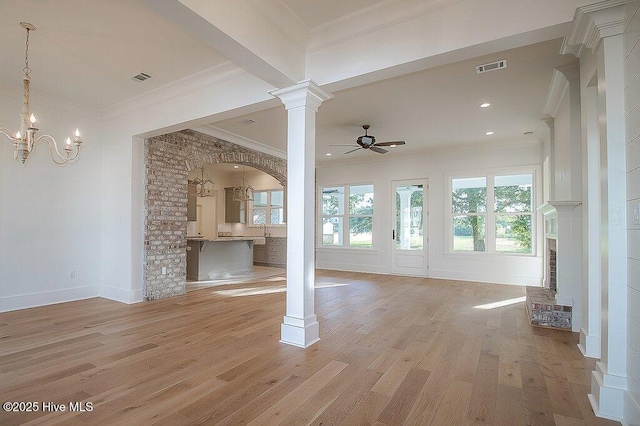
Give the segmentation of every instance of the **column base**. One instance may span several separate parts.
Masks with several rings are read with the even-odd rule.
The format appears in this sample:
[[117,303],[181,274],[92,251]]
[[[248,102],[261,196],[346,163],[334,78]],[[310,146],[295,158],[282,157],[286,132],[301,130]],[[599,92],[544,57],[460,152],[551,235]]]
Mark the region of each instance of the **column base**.
[[589,335],[585,329],[581,327],[580,332],[580,339],[578,347],[582,354],[586,357],[598,359],[601,358],[601,340],[599,336]]
[[596,416],[612,420],[622,421],[624,414],[624,403],[626,387],[626,377],[615,376],[606,373],[606,366],[599,362],[596,362],[596,370],[592,372],[591,388],[591,392],[588,396],[589,401]]
[[306,348],[314,344],[320,340],[319,335],[319,324],[315,315],[303,319],[285,316],[282,324],[281,325],[281,338],[280,342],[302,348]]

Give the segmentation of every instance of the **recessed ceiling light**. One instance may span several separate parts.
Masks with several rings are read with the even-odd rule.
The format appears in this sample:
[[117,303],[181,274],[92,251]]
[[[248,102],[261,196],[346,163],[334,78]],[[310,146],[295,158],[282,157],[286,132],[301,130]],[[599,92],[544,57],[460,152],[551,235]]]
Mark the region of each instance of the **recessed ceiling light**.
[[488,135],[492,135],[495,133],[492,131],[488,131],[484,134]]
[[487,102],[483,103],[480,106],[480,108],[486,108],[490,106],[491,106],[491,104]]
[[233,167],[234,169],[238,169],[240,167],[238,165],[234,165]]
[[327,156],[331,156],[333,154],[329,153],[324,154]]

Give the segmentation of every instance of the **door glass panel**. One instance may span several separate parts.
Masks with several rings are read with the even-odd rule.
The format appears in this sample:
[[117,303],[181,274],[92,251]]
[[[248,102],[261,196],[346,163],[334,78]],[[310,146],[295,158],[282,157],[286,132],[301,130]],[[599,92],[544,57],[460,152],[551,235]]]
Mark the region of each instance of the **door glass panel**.
[[395,245],[396,249],[407,250],[423,250],[423,206],[424,190],[423,185],[404,185],[396,187],[396,216]]

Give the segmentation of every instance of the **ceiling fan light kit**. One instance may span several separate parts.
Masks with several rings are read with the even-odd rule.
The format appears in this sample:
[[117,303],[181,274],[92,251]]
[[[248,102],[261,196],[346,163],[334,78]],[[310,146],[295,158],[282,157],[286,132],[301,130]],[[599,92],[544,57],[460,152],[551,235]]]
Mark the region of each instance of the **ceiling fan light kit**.
[[400,145],[405,145],[405,141],[393,141],[376,143],[376,137],[372,135],[368,135],[368,131],[371,125],[366,124],[361,127],[365,130],[365,134],[359,137],[358,137],[356,141],[357,145],[344,145],[340,144],[332,145],[330,146],[351,146],[356,148],[343,153],[343,155],[351,153],[357,151],[361,149],[369,150],[377,153],[384,154],[389,152],[388,150],[380,147],[386,146],[394,148]]

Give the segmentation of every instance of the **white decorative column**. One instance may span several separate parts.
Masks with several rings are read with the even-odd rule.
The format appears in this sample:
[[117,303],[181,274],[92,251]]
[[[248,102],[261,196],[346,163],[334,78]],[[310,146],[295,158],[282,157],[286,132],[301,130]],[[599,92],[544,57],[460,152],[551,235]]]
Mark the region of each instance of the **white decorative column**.
[[288,113],[287,170],[287,274],[286,313],[281,329],[281,342],[292,345],[305,348],[319,341],[319,326],[314,310],[315,263],[314,255],[315,215],[315,123],[317,110],[323,101],[330,99],[332,95],[325,92],[312,81],[308,80],[289,87],[272,91],[271,94],[281,99]]
[[560,53],[572,53],[579,57],[588,49],[595,55],[597,79],[597,106],[600,155],[600,190],[599,201],[600,213],[601,317],[601,356],[592,377],[590,401],[597,416],[618,420],[623,419],[625,394],[627,386],[627,264],[626,203],[626,160],[625,133],[623,55],[622,34],[624,27],[624,0],[607,0],[577,9],[571,34],[564,42]]
[[578,346],[585,357],[600,358],[601,354],[601,269],[600,260],[600,169],[598,115],[597,110],[597,86],[586,86],[583,90],[582,102],[583,106],[583,231],[583,278],[585,282],[583,289],[583,325],[580,331],[580,342]]

